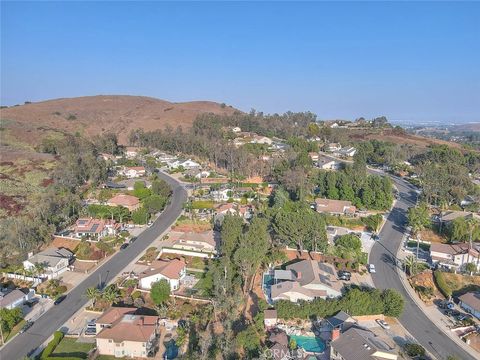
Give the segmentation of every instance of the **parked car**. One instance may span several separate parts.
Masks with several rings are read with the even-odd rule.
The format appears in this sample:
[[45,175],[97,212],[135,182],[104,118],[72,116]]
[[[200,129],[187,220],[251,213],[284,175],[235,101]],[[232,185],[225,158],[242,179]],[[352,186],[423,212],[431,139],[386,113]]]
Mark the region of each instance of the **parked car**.
[[375,265],[373,264],[369,264],[368,267],[368,271],[371,273],[376,273]]
[[473,316],[471,314],[461,313],[457,316],[456,315],[456,320],[459,321],[463,321],[467,319],[473,319]]
[[33,321],[27,321],[24,326],[23,326],[19,332],[21,334],[27,331],[34,323]]
[[448,309],[445,311],[445,315],[453,317],[457,317],[460,316],[461,313],[459,311],[452,309]]
[[129,244],[130,244],[134,243],[137,239],[137,237],[133,236],[135,237],[133,237],[129,240]]
[[32,307],[36,305],[39,301],[39,298],[35,297],[29,300],[25,301],[25,305],[26,305],[31,308]]
[[338,278],[341,280],[350,281],[351,277],[351,273],[348,271],[344,270],[340,270],[338,273]]
[[454,309],[455,305],[453,302],[449,301],[444,301],[440,303],[439,307],[443,309]]
[[67,296],[68,295],[61,295],[61,296],[57,298],[54,302],[54,305],[57,305],[64,301]]
[[152,220],[151,222],[150,220],[147,224],[148,227],[151,227],[153,224]]
[[390,325],[385,321],[381,319],[376,319],[376,321],[382,328],[386,329],[390,329]]
[[124,250],[130,245],[128,243],[124,243],[120,246],[120,250]]

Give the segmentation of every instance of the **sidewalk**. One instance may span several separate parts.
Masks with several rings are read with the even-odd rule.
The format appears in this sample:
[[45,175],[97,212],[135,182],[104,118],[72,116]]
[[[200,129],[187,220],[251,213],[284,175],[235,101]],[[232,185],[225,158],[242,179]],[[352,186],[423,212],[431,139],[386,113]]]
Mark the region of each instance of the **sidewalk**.
[[[402,271],[400,271],[397,266],[396,270],[403,285],[405,289],[410,295],[411,299],[413,299],[417,305],[422,311],[440,330],[454,341],[468,353],[475,358],[480,358],[480,354],[473,349],[464,342],[457,336],[447,328],[448,324],[445,320],[444,316],[441,312],[437,307],[430,307],[426,306],[424,302],[419,298],[413,288],[409,284],[405,273]],[[401,251],[401,246],[399,249],[399,254]],[[398,254],[396,258],[399,258]]]

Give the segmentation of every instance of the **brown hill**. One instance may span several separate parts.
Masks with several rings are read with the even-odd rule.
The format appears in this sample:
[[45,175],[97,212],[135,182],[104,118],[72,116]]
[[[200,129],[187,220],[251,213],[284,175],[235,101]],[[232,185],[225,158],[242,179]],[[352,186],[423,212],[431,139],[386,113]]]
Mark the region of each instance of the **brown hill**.
[[33,103],[2,109],[1,114],[2,120],[13,120],[13,135],[19,139],[31,144],[35,142],[38,134],[21,130],[26,128],[35,129],[41,132],[48,130],[65,131],[71,133],[78,132],[83,135],[91,136],[105,132],[113,132],[117,134],[121,143],[125,144],[131,130],[141,128],[148,130],[162,129],[168,125],[174,128],[180,125],[185,128],[190,127],[196,116],[201,113],[231,114],[236,110],[231,107],[208,101],[198,101],[175,103],[149,97],[135,96],[103,96],[65,98]]

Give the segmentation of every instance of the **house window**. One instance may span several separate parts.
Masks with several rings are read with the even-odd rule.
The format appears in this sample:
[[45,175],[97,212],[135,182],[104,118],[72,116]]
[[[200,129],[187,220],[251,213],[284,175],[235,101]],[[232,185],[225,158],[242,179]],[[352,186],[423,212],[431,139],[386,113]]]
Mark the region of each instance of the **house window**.
[[[111,343],[114,341],[111,339],[109,339],[108,342]],[[103,327],[103,326],[102,325],[102,327]]]

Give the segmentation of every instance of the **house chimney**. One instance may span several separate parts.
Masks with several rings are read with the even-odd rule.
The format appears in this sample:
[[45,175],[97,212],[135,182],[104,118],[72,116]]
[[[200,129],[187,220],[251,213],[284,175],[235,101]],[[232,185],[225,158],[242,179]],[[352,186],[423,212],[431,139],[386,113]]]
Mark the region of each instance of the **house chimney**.
[[341,333],[340,334],[340,329],[338,328],[334,328],[331,333],[331,341],[333,341],[339,338]]

